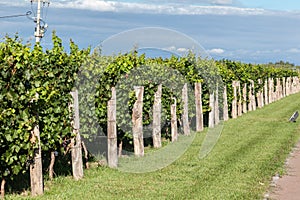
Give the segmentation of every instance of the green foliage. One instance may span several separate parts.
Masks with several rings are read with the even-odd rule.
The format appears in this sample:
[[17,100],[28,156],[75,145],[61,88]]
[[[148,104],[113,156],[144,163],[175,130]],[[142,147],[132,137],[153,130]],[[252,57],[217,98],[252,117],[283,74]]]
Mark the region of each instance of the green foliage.
[[[227,121],[224,126],[221,137],[215,147],[209,155],[203,159],[199,159],[199,152],[207,131],[196,135],[194,141],[185,154],[176,161],[167,167],[150,173],[127,173],[106,167],[99,167],[85,171],[85,178],[79,182],[74,180],[70,177],[58,177],[54,181],[45,183],[48,189],[40,199],[52,200],[63,199],[204,199],[209,200],[221,199],[225,200],[258,199],[264,199],[264,193],[269,189],[270,179],[283,169],[285,161],[291,150],[299,139],[299,123],[288,123],[287,120],[291,113],[298,109],[298,104],[296,103],[300,97],[300,94],[296,94],[239,118]],[[18,196],[6,196],[10,199],[24,199],[24,197]]]
[[248,64],[235,61],[227,60],[222,60],[215,62],[218,68],[224,84],[227,88],[227,92],[229,109],[229,113],[231,113],[231,103],[233,99],[233,94],[232,81],[240,81],[241,86],[245,83],[249,85],[249,81],[253,79],[255,86],[255,91],[262,89],[263,85],[258,82],[259,79],[263,81],[268,80],[268,78],[278,78],[282,82],[284,77],[289,77],[298,76],[299,74],[289,68],[283,67],[279,67],[278,65],[266,64],[268,65],[258,64]]
[[[163,84],[162,105],[162,118],[163,126],[170,124],[170,106],[172,102],[172,96],[177,98],[177,116],[180,121],[182,109],[181,91],[184,83],[189,83],[190,110],[194,110],[193,100],[194,96],[193,92],[194,82],[207,82],[205,91],[211,90],[216,87],[216,78],[218,71],[212,60],[198,59],[191,53],[186,57],[179,58],[174,56],[165,59],[159,58],[145,58],[145,55],[138,55],[138,51],[133,51],[126,54],[122,54],[114,56],[103,56],[98,52],[93,53],[90,60],[83,65],[79,74],[78,85],[80,97],[81,133],[87,138],[91,140],[93,135],[105,135],[107,126],[107,103],[111,97],[111,88],[116,86],[117,96],[117,112],[118,140],[126,139],[130,141],[132,137],[131,132],[131,117],[133,105],[135,101],[134,86],[144,86],[143,117],[143,124],[146,130],[151,132],[151,128],[154,97],[158,84]],[[208,95],[204,97],[204,112],[210,111],[208,104]],[[190,112],[190,118],[194,117],[194,112]]]
[[219,91],[219,104],[223,105],[223,97],[222,95],[225,84],[227,88],[229,108],[233,99],[232,80],[238,80],[242,83],[248,83],[250,79],[255,81],[255,91],[259,90],[263,85],[258,85],[258,79],[264,80],[270,77],[280,77],[278,78],[297,75],[292,70],[275,67],[237,62],[228,60],[224,60],[216,62],[214,60],[197,57],[191,53],[184,57],[171,56],[170,58],[145,58],[145,55],[140,55],[135,50],[126,54],[121,54],[114,56],[104,56],[97,52],[93,53],[90,60],[81,68],[78,83],[80,97],[81,129],[81,133],[86,137],[91,139],[91,135],[106,135],[107,121],[107,103],[111,97],[111,88],[116,86],[117,94],[117,112],[118,140],[124,140],[131,141],[132,137],[131,132],[131,117],[133,105],[135,101],[134,86],[144,86],[143,117],[143,124],[147,135],[151,134],[152,110],[155,93],[159,84],[163,84],[162,105],[162,121],[168,126],[170,119],[170,107],[173,97],[177,97],[177,117],[180,121],[182,110],[181,90],[184,83],[189,83],[189,117],[192,121],[195,112],[193,88],[195,82],[202,82],[202,90],[203,112],[206,117],[211,109],[209,106],[209,93],[216,90],[217,87]]
[[30,102],[33,97],[29,85],[31,77],[34,75],[32,70],[26,66],[30,65],[29,57],[32,55],[29,47],[21,44],[21,43],[17,36],[14,38],[10,38],[6,37],[6,42],[0,44],[0,77],[0,98],[1,102],[0,109],[0,152],[0,176],[7,176],[11,174],[18,174],[23,168],[29,156],[33,155],[32,146],[29,142],[31,136],[30,132],[33,128],[36,119],[32,112]]
[[[173,102],[173,96],[177,101],[177,117],[179,121],[182,113],[181,89],[184,83],[188,83],[189,89],[189,119],[193,118],[195,113],[193,88],[195,82],[202,82],[202,89],[203,111],[205,116],[210,111],[209,102],[209,93],[218,89],[221,95],[223,90],[223,85],[227,86],[229,107],[233,98],[232,89],[232,80],[239,80],[242,84],[254,79],[256,92],[263,86],[258,84],[259,79],[264,80],[268,78],[280,78],[299,75],[288,68],[282,68],[270,64],[266,65],[247,64],[226,60],[216,62],[212,60],[197,57],[191,53],[184,57],[156,58],[147,58],[136,51],[114,56],[104,56],[96,51],[89,56],[89,50],[80,50],[71,40],[70,45],[70,53],[66,53],[62,45],[62,41],[53,33],[53,48],[45,51],[37,43],[32,50],[28,45],[24,45],[18,37],[12,38],[6,37],[4,42],[0,44],[0,139],[0,175],[5,177],[15,175],[25,170],[26,163],[32,158],[34,149],[37,143],[31,132],[35,126],[39,124],[42,150],[47,151],[59,150],[64,140],[71,137],[71,129],[70,120],[72,116],[68,107],[71,101],[70,91],[75,87],[79,90],[81,134],[91,140],[93,135],[105,135],[107,127],[107,103],[111,97],[111,88],[116,86],[117,94],[117,111],[118,140],[126,140],[129,146],[132,138],[131,129],[131,115],[133,105],[135,101],[134,86],[144,86],[143,125],[151,130],[154,95],[159,84],[163,84],[162,105],[162,115],[163,126],[168,127],[170,122],[170,106]],[[222,104],[222,99],[220,94],[220,104]]]
[[70,45],[70,54],[67,54],[62,47],[62,41],[53,32],[53,48],[44,52],[41,46],[37,43],[32,50],[29,45],[24,45],[17,35],[15,38],[6,37],[4,42],[0,44],[0,98],[1,102],[0,109],[0,166],[0,176],[13,178],[13,176],[26,170],[26,166],[30,161],[33,155],[33,151],[37,144],[37,139],[31,133],[34,127],[38,125],[40,130],[41,144],[43,152],[60,148],[64,138],[69,138],[71,134],[70,118],[71,114],[68,107],[71,99],[69,94],[73,87],[77,72],[83,60],[88,56],[89,50],[80,50],[71,40]]

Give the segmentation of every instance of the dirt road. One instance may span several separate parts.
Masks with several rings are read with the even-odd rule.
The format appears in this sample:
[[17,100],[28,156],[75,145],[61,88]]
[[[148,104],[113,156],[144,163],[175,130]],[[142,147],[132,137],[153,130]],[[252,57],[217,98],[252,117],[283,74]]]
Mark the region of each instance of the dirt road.
[[287,174],[275,181],[275,187],[273,187],[267,199],[284,200],[300,200],[300,142],[299,142],[294,150],[291,154],[290,158],[287,161]]

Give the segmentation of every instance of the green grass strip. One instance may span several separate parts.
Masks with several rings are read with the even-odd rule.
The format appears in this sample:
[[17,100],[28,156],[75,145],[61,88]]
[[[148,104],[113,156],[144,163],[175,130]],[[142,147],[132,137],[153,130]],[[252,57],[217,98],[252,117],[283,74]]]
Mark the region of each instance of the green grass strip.
[[[288,122],[289,117],[297,110],[300,109],[300,94],[296,94],[274,103],[256,111],[248,113],[236,119],[232,119],[224,123],[223,130],[221,135],[215,135],[219,138],[213,149],[200,147],[206,137],[207,130],[201,133],[197,133],[194,140],[185,153],[178,159],[170,165],[157,171],[146,173],[128,173],[105,167],[101,167],[89,170],[85,170],[85,178],[79,181],[75,181],[70,177],[58,177],[54,181],[46,183],[46,188],[45,195],[38,199],[42,199],[163,199],[220,199],[224,200],[241,199],[262,199],[265,192],[268,189],[271,178],[274,174],[283,172],[284,162],[292,148],[299,139],[299,122],[294,123]],[[25,198],[20,196],[10,195],[7,199],[12,199]],[[211,140],[215,141],[216,137]]]
[[118,166],[118,170],[125,172],[136,173],[143,173],[152,172],[165,167],[171,164],[182,156],[186,151],[189,147],[193,141],[197,133],[193,133],[189,136],[178,135],[178,141],[169,144],[157,150],[146,153],[144,157],[135,157],[134,155],[129,157],[121,158],[119,160]]

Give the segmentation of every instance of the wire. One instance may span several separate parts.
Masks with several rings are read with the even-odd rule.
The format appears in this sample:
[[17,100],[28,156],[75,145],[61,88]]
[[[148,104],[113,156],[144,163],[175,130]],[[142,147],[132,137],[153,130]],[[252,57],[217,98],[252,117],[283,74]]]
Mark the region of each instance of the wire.
[[24,14],[11,15],[5,16],[0,16],[0,20],[2,18],[12,18],[17,17],[28,16],[32,14],[32,12],[30,11],[28,11]]
[[41,18],[44,18],[43,13],[44,15],[44,2],[42,7],[41,5],[41,12],[40,10],[41,16]]
[[[46,19],[48,14],[48,10],[50,3],[48,2],[47,4],[49,5],[46,7],[46,11],[45,14],[44,19]],[[45,3],[44,2],[44,4],[45,4]]]
[[35,17],[36,15],[36,14],[33,8],[33,2],[31,0],[31,9],[34,15]]

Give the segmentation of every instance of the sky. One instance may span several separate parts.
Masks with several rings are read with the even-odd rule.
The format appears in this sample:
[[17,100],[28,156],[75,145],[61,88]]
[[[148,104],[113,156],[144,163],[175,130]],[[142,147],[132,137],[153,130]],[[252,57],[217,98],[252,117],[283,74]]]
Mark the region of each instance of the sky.
[[[185,50],[194,48],[193,43],[197,44],[214,59],[227,59],[255,63],[265,63],[283,60],[300,65],[300,1],[294,0],[164,0],[127,0],[115,1],[93,0],[50,0],[50,4],[44,4],[42,12],[43,19],[49,26],[41,43],[44,48],[51,48],[51,33],[55,30],[58,36],[64,41],[64,45],[67,49],[70,38],[81,48],[104,46],[104,48],[113,46],[116,51],[123,47],[130,48],[135,46],[138,39],[141,46],[142,40],[152,41],[142,44],[146,47],[155,47],[175,52],[181,52]],[[13,36],[16,32],[25,41],[34,42],[34,29],[35,25],[34,20],[37,2],[30,3],[30,0],[0,0],[0,35],[2,39],[6,34]],[[4,16],[24,14],[28,11],[32,11],[31,15],[27,17],[1,18]],[[150,32],[148,27],[154,27]],[[111,44],[113,37],[115,45]],[[153,34],[152,30],[159,30]],[[141,36],[149,36],[144,38]]]

